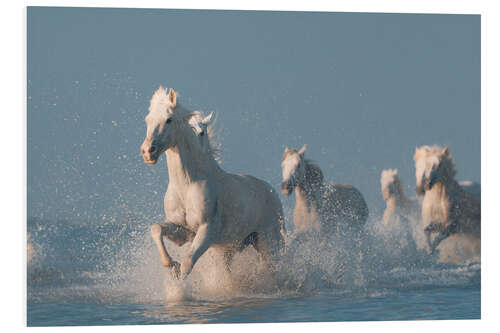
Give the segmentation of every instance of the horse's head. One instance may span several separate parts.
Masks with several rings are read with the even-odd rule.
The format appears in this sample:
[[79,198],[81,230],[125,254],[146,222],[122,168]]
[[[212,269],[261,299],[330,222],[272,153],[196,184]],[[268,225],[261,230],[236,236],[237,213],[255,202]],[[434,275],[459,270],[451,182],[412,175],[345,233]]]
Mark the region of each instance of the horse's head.
[[196,135],[202,137],[202,136],[206,136],[207,132],[208,126],[212,121],[213,116],[213,112],[206,116],[201,112],[199,111],[194,111],[190,116],[188,120],[188,122],[189,126],[193,129]]
[[306,149],[306,144],[298,151],[294,149],[286,148],[282,159],[282,184],[281,186],[283,195],[290,195],[299,182],[304,179],[306,171],[305,168],[304,154]]
[[174,145],[174,141],[176,137],[176,132],[179,128],[181,119],[173,112],[177,105],[176,102],[177,93],[172,89],[167,93],[167,89],[160,87],[154,94],[151,100],[148,114],[145,119],[147,128],[146,137],[141,147],[141,153],[146,164],[155,164],[161,154]]
[[387,169],[382,171],[381,176],[381,191],[384,198],[386,200],[398,194],[401,189],[401,182],[398,176],[398,169]]
[[425,194],[425,191],[429,190],[438,182],[445,181],[454,177],[455,173],[453,160],[449,152],[449,147],[447,146],[442,149],[437,146],[432,147],[424,146],[420,148],[417,148],[414,156],[416,171],[416,191],[419,196]]

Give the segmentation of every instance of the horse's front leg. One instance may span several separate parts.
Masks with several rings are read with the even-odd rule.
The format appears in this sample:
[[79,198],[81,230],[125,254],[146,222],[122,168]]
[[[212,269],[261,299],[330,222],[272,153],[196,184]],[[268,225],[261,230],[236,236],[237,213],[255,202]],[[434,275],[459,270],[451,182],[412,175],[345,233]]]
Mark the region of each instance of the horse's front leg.
[[180,273],[180,264],[172,259],[168,253],[164,244],[163,239],[164,236],[171,240],[179,246],[181,246],[188,242],[193,240],[195,235],[192,231],[173,223],[164,222],[162,223],[157,223],[152,225],[150,231],[152,237],[155,243],[160,254],[161,259],[163,267],[168,267],[173,269],[175,275],[178,277]]
[[209,223],[204,223],[199,226],[195,236],[193,240],[189,251],[186,257],[182,261],[180,267],[180,278],[185,279],[192,269],[194,265],[201,256],[209,248],[212,243],[213,233],[214,226]]
[[431,240],[431,234],[434,232],[439,232],[441,229],[441,223],[438,221],[432,221],[424,230],[424,231],[426,237],[426,241],[428,245],[430,253],[431,254],[434,252],[433,243]]
[[434,240],[432,244],[431,251],[432,254],[441,242],[442,241],[451,235],[451,234],[456,233],[456,225],[455,223],[451,223],[445,228],[444,228]]

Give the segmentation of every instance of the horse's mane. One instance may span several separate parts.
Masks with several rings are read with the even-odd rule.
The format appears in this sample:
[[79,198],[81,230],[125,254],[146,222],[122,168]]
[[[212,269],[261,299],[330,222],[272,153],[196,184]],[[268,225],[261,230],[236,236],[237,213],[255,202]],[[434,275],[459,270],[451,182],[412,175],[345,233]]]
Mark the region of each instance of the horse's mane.
[[[212,156],[216,161],[220,162],[221,158],[220,142],[218,139],[220,132],[219,130],[215,130],[216,118],[210,122],[211,123],[207,126],[206,131],[208,142],[209,149]],[[204,116],[203,112],[196,110],[198,111],[192,111],[187,113],[184,117],[188,120],[192,117],[197,117],[202,119]]]
[[381,176],[381,187],[384,198],[387,199],[385,192],[384,192],[392,182],[394,185],[393,189],[395,190],[395,195],[398,195],[403,197],[405,196],[402,182],[398,175],[398,170],[396,169],[387,169],[382,171]]
[[[203,113],[199,111],[191,111],[181,106],[177,101],[178,93],[172,90],[171,88],[169,93],[167,88],[163,88],[161,85],[154,93],[150,101],[149,113],[161,114],[159,110],[165,110],[159,107],[165,105],[170,105],[176,118],[181,120],[181,127],[185,127],[184,130],[190,130],[190,133],[194,133],[188,125],[188,120],[195,115],[203,116]],[[217,139],[220,132],[215,130],[216,118],[207,127],[206,131],[208,141],[209,153],[219,163],[221,159],[220,141]],[[173,103],[168,97],[173,97]],[[194,137],[193,135],[188,137]]]
[[390,183],[394,183],[395,184],[399,187],[401,186],[401,182],[398,176],[398,170],[396,169],[386,169],[382,171],[381,176],[381,182],[382,188],[386,188]]
[[427,157],[432,155],[436,155],[442,151],[441,147],[437,145],[429,146],[427,144],[416,149],[416,151],[414,155],[414,160],[416,161],[419,159]]
[[422,158],[425,158],[433,156],[437,157],[439,159],[439,163],[443,166],[446,173],[448,177],[454,178],[456,174],[455,163],[453,158],[449,152],[448,148],[443,148],[438,145],[428,146],[426,145],[419,148],[417,148],[414,156],[414,160],[416,161]]
[[309,184],[320,185],[323,183],[324,177],[323,173],[321,169],[318,165],[317,163],[312,160],[308,159],[304,159],[305,167],[306,180]]
[[441,157],[440,162],[443,167],[444,165],[444,169],[447,174],[447,176],[453,179],[454,179],[455,176],[457,172],[455,167],[455,163],[453,158],[449,152],[448,153],[442,154]]
[[220,134],[220,130],[217,130],[215,127],[217,120],[217,114],[216,117],[207,127],[207,138],[209,143],[209,147],[212,157],[218,162],[222,161],[222,156],[221,143],[219,139]]

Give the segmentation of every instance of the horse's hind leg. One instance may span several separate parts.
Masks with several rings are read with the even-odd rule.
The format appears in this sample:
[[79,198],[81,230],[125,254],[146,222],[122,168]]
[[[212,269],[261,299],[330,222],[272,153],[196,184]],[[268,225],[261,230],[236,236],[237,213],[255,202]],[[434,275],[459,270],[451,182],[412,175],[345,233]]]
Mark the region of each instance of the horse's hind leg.
[[256,232],[251,232],[239,245],[239,246],[229,248],[224,251],[224,260],[226,269],[230,272],[230,269],[232,261],[236,252],[242,252],[246,247],[250,246],[250,245],[254,247],[257,252],[258,252],[258,247],[257,243],[258,237],[258,233]]
[[195,233],[183,227],[173,223],[163,222],[165,223],[158,223],[151,225],[150,232],[160,254],[161,259],[163,267],[169,267],[173,268],[176,275],[179,275],[180,267],[179,263],[173,260],[168,253],[163,242],[163,237],[165,236],[179,246],[183,245],[187,242],[192,241],[195,235]]
[[265,263],[272,270],[274,270],[274,261],[279,253],[281,247],[283,242],[279,229],[276,234],[271,230],[266,231],[260,231],[253,240],[255,241],[252,244],[258,253],[260,261]]

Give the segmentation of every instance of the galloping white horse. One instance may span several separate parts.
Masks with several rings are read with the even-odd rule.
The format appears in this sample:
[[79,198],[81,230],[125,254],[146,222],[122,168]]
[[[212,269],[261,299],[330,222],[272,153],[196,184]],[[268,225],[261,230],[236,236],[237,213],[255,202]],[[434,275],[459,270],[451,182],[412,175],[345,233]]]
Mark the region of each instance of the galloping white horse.
[[[416,149],[414,157],[416,169],[416,190],[418,195],[423,195],[422,210],[422,222],[430,251],[434,252],[441,241],[454,234],[466,235],[475,238],[480,244],[481,220],[481,205],[480,200],[462,188],[455,179],[456,170],[447,145],[443,150],[437,146],[424,146]],[[432,233],[437,233],[435,239],[431,241]]]
[[381,176],[381,189],[382,195],[386,203],[386,208],[383,216],[382,223],[387,226],[396,218],[402,218],[409,221],[419,216],[420,210],[420,205],[417,199],[408,198],[405,194],[401,179],[399,178],[397,169],[387,169],[382,171]]
[[[215,151],[210,143],[212,114],[206,117],[200,112],[189,111],[177,103],[177,93],[172,89],[168,92],[160,87],[154,94],[150,103],[149,113],[145,119],[147,127],[146,137],[141,147],[141,153],[145,163],[153,165],[165,151],[169,176],[169,183],[164,199],[166,222],[154,224],[151,228],[151,234],[160,254],[163,266],[172,268],[176,277],[184,278],[188,275],[199,258],[210,247],[223,251],[228,269],[233,254],[248,245],[253,245],[264,260],[268,260],[278,253],[283,241],[280,231],[283,219],[283,214],[281,202],[277,194],[269,184],[252,176],[228,174],[221,169],[214,157]],[[179,263],[170,257],[163,242],[164,236],[179,246],[191,242],[188,253]]]
[[357,230],[362,228],[368,216],[368,207],[361,193],[354,187],[350,185],[330,184],[323,184],[323,172],[318,165],[304,157],[306,147],[305,145],[299,150],[286,148],[282,160],[282,191],[284,195],[290,195],[295,188],[296,195],[296,204],[294,210],[295,235],[311,232],[319,232],[323,234],[327,234],[348,229]]

